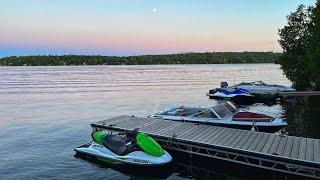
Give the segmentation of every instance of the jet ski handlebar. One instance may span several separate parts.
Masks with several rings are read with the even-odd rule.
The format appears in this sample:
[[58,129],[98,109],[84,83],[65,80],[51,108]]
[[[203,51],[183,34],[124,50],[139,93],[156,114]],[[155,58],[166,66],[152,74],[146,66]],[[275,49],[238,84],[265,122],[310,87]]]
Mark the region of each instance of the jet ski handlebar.
[[128,138],[135,138],[137,136],[139,128],[135,128],[137,129],[134,129],[130,131],[126,131],[125,133]]

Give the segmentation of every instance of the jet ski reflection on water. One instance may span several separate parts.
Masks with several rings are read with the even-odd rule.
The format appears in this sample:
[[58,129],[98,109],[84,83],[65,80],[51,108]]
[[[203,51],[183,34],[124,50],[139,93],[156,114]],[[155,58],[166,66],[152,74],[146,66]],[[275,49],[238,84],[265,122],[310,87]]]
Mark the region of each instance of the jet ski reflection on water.
[[147,135],[135,129],[124,133],[114,134],[110,134],[104,131],[99,130],[92,133],[92,143],[80,146],[75,148],[76,154],[83,154],[95,157],[100,161],[106,162],[110,164],[124,164],[148,166],[155,166],[164,165],[170,163],[172,159],[171,155],[160,146],[157,142]]

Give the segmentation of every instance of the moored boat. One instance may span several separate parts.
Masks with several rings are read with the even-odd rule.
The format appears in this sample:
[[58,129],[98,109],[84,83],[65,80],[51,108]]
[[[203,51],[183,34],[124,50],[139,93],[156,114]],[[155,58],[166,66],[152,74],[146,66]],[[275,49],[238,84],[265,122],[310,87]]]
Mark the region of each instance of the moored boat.
[[245,89],[251,92],[251,93],[258,94],[266,94],[264,93],[275,94],[281,92],[290,92],[295,91],[295,89],[290,87],[279,85],[273,84],[275,85],[270,85],[265,83],[261,81],[256,81],[252,82],[242,82],[231,87],[233,87]]
[[154,114],[149,116],[149,118],[155,118],[163,120],[167,120],[187,122],[191,122],[210,125],[242,129],[250,130],[254,129],[258,131],[269,132],[276,132],[283,128],[283,127],[287,126],[287,122],[283,119],[278,117],[274,117],[264,114],[255,113],[242,110],[238,109],[234,104],[229,101],[212,107],[206,108],[195,108],[182,106],[174,108]]

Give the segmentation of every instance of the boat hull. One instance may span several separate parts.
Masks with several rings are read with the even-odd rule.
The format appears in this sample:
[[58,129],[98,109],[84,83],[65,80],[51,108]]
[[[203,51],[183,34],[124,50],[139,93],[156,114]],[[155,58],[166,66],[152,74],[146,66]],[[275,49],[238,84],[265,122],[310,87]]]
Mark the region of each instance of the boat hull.
[[253,96],[244,96],[226,97],[221,97],[215,96],[208,94],[209,98],[209,99],[224,100],[229,100],[233,102],[238,105],[248,105],[256,103],[263,103],[272,105],[276,103],[278,97],[277,94],[253,94]]
[[[234,124],[222,123],[206,122],[202,122],[196,121],[198,122],[192,121],[188,121],[184,120],[184,122],[192,122],[198,124],[202,124],[215,126],[231,128],[237,129],[248,130],[252,130],[253,126],[252,125]],[[263,132],[273,133],[277,132],[282,129],[287,125],[284,124],[282,125],[256,125],[255,128],[256,131]],[[162,119],[162,120],[175,121],[180,121],[178,120],[166,119]]]
[[255,102],[255,98],[252,96],[242,96],[240,95],[232,97],[223,97],[215,96],[208,94],[210,95],[208,95],[210,99],[223,100],[228,100],[232,101],[237,104],[245,105],[247,104],[251,104]]

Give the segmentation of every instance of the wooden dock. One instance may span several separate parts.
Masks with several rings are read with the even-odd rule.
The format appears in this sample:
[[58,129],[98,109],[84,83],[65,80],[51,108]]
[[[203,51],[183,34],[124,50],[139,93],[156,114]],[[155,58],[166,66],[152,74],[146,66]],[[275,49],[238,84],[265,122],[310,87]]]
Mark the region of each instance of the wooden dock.
[[200,155],[227,161],[271,170],[320,179],[320,140],[316,139],[290,136],[277,135],[269,133],[250,131],[228,128],[190,123],[137,117],[131,116],[121,116],[97,122],[91,124],[94,130],[99,129],[103,129],[111,131],[121,132],[137,128],[141,131],[149,135],[161,144],[164,148],[184,152],[191,154]]
[[283,97],[298,96],[318,96],[320,95],[320,91],[294,91],[292,92],[280,92],[279,91],[278,96]]

